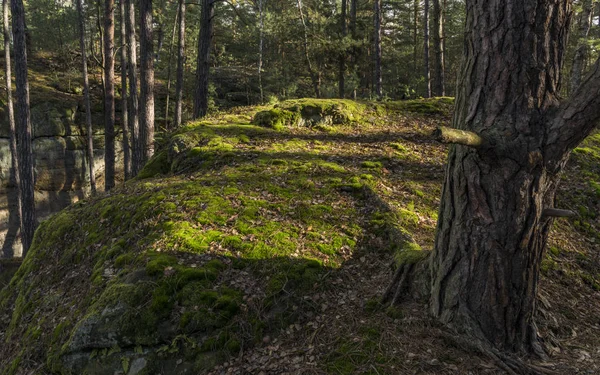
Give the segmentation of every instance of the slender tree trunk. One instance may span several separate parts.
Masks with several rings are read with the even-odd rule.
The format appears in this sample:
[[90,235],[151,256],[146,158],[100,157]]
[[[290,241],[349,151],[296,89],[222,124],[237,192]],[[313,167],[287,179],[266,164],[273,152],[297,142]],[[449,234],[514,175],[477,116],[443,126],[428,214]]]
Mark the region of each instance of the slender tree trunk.
[[[579,135],[568,127],[582,116],[589,116],[589,122],[598,118],[598,98],[576,99],[584,102],[577,113],[572,107],[558,108],[559,83],[571,4],[565,1],[509,0],[482,2],[467,0],[465,53],[457,94],[454,127],[481,135],[485,143],[477,149],[461,145],[451,146],[442,196],[436,241],[431,259],[431,312],[443,322],[504,350],[524,353],[541,351],[537,338],[534,315],[540,266],[552,218],[544,214],[545,209],[554,207],[554,194],[569,150],[590,131],[593,125],[581,126]],[[600,82],[596,77],[596,90]],[[593,100],[594,109],[588,105]]]
[[[102,0],[96,0],[96,23],[98,34],[99,52],[100,50],[101,60],[99,64],[104,71],[106,65],[105,52],[103,43],[104,39],[104,34],[102,26]],[[105,95],[106,85],[105,80],[105,74],[100,74],[101,79],[103,95]]]
[[434,74],[433,93],[437,96],[445,96],[445,73],[444,52],[445,48],[444,33],[444,12],[442,0],[433,0],[433,19],[434,27],[433,25],[434,33],[433,38],[435,58],[434,61]]
[[208,111],[209,91],[210,55],[210,51],[212,46],[213,34],[214,0],[202,0],[202,19],[200,27],[198,43],[197,71],[197,86],[195,95],[193,117],[198,118],[206,116]]
[[177,75],[176,80],[176,98],[174,118],[174,127],[177,128],[181,127],[182,121],[183,85],[184,75],[185,53],[185,24],[186,8],[185,0],[179,0],[179,20],[178,43]]
[[138,82],[137,84],[137,45],[135,29],[135,8],[133,0],[125,0],[126,15],[126,27],[128,51],[129,105],[128,121],[131,131],[132,159],[131,176],[133,177],[138,174],[142,166],[143,154],[140,142],[139,119]]
[[351,34],[353,39],[356,39],[357,35],[356,23],[357,19],[357,4],[358,0],[349,0],[351,1],[350,10],[350,26]]
[[419,14],[419,0],[414,0],[414,4],[413,9],[414,13],[413,15],[414,19],[413,28],[413,71],[417,72],[418,62],[418,30],[419,24],[418,26]]
[[[338,85],[339,97],[343,99],[345,96],[345,81],[346,59],[346,51],[347,50],[343,49],[340,54],[339,63]],[[347,0],[342,0],[341,9],[341,14],[340,25],[342,40],[347,36]],[[345,43],[343,41],[342,45]]]
[[258,72],[258,76],[260,96],[260,104],[264,103],[264,94],[262,78],[263,57],[264,37],[264,0],[259,0],[258,4],[259,8],[259,51]]
[[172,52],[175,42],[175,34],[177,30],[178,23],[179,17],[179,5],[178,3],[173,26],[171,42],[169,48],[168,60],[167,69],[167,93],[165,107],[165,129],[169,129],[169,114],[170,98],[171,80]]
[[577,39],[578,37],[578,45],[573,60],[571,72],[569,92],[572,93],[576,90],[581,83],[581,80],[584,69],[589,53],[588,38],[590,29],[592,14],[592,0],[582,0],[582,11],[580,15],[579,25]]
[[124,177],[126,181],[132,177],[131,170],[131,154],[129,130],[128,109],[127,78],[127,35],[126,26],[127,20],[124,0],[120,0],[120,10],[121,22],[120,26],[121,48],[121,95],[122,117],[121,122],[123,135],[122,146],[123,144],[124,167]]
[[431,79],[429,57],[429,0],[424,0],[424,18],[423,22],[424,38],[424,68],[425,90],[425,97],[430,99],[431,95]]
[[9,5],[8,0],[3,0],[3,30],[5,61],[5,78],[7,94],[7,108],[9,124],[9,128],[11,161],[11,181],[15,188],[16,192],[16,213],[16,221],[19,225],[21,231],[23,226],[22,217],[21,182],[18,157],[17,138],[12,93],[12,79],[11,66],[10,43]]
[[115,117],[114,68],[115,64],[114,59],[114,11],[115,5],[114,0],[104,0],[104,26],[104,54],[105,58],[104,73],[105,90],[104,94],[105,126],[105,191],[111,190],[115,185],[115,143],[114,145],[115,133],[114,129],[115,121]]
[[143,159],[142,160],[142,166],[151,158],[154,152],[154,67],[153,44],[153,29],[152,0],[140,0],[140,85],[140,104],[141,110],[139,114],[141,147]]
[[320,82],[319,75],[315,71],[313,67],[309,52],[309,47],[308,28],[305,19],[304,15],[303,10],[302,0],[297,0],[297,4],[299,12],[300,19],[303,26],[304,34],[304,52],[308,70],[312,81],[315,93],[316,98],[321,98],[320,86]]
[[93,149],[93,140],[92,121],[88,74],[86,49],[85,40],[85,18],[84,16],[82,0],[77,0],[76,4],[78,15],[80,39],[80,45],[82,60],[82,70],[84,89],[84,97],[86,116],[87,147],[88,161],[88,165],[90,177],[90,183],[91,193],[95,194],[97,190],[96,188],[95,173],[94,174],[95,167],[95,163]]
[[379,99],[383,96],[382,87],[382,69],[381,64],[382,58],[381,35],[381,23],[382,19],[381,8],[381,0],[374,0],[374,6],[373,10],[374,20],[374,53],[373,57],[374,61],[374,83],[375,95]]
[[22,203],[22,227],[21,232],[23,248],[23,258],[31,246],[36,225],[35,200],[35,184],[32,145],[32,129],[30,117],[30,111],[29,88],[27,72],[27,54],[25,12],[22,0],[11,0],[12,22],[13,27],[15,62],[16,94],[16,116],[18,159],[21,181],[20,187]]

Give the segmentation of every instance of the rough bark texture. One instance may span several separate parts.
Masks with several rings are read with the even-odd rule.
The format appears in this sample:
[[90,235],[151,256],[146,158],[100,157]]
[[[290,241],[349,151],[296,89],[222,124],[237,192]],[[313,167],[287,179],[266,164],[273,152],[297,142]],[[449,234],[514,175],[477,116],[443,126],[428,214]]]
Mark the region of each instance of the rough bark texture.
[[169,117],[170,101],[172,68],[172,64],[173,50],[175,42],[175,35],[177,31],[177,27],[179,23],[179,2],[177,8],[175,15],[175,19],[173,23],[173,28],[171,37],[171,41],[169,46],[167,68],[167,93],[165,107],[165,115],[164,119],[165,123],[165,129],[169,129]]
[[374,0],[373,14],[374,18],[374,35],[373,39],[374,43],[374,53],[373,57],[374,61],[374,86],[375,94],[377,98],[381,98],[383,93],[382,90],[382,69],[381,64],[382,58],[381,35],[381,23],[382,19],[381,8],[381,0]]
[[434,57],[434,71],[433,90],[433,94],[437,96],[445,96],[445,73],[444,50],[445,49],[444,42],[444,10],[442,7],[443,4],[441,0],[433,0],[433,35]]
[[152,0],[140,0],[140,111],[139,115],[140,129],[140,143],[142,155],[142,161],[140,168],[151,158],[154,152],[154,64],[153,41],[153,29]]
[[20,189],[22,201],[22,225],[21,236],[23,247],[23,258],[32,244],[34,232],[37,224],[36,219],[34,193],[34,175],[32,147],[32,129],[30,117],[30,111],[29,88],[27,72],[27,52],[26,37],[25,14],[22,0],[11,0],[12,23],[13,27],[15,63],[16,93],[16,119],[18,156],[21,180]]
[[[474,148],[460,145],[451,147],[441,203],[436,241],[430,265],[432,279],[430,311],[443,322],[504,350],[524,353],[541,351],[537,341],[534,314],[540,264],[551,220],[543,215],[544,209],[553,207],[559,175],[570,150],[577,143],[566,129],[578,115],[567,106],[559,108],[557,99],[571,3],[563,0],[493,0],[486,2],[468,0],[463,68],[458,85],[454,127],[479,134],[485,141],[485,147]],[[579,131],[590,131],[593,125],[577,125]],[[595,94],[593,101],[597,110],[599,100]]]
[[7,95],[7,107],[9,127],[11,162],[11,182],[16,188],[16,212],[11,212],[9,216],[13,216],[13,220],[22,228],[22,203],[20,187],[21,181],[19,167],[17,143],[17,138],[12,93],[12,79],[11,66],[10,43],[9,5],[8,0],[3,0],[3,31],[5,59],[5,79]]
[[197,65],[197,85],[194,102],[194,108],[193,117],[196,118],[204,117],[207,113],[208,109],[209,93],[210,50],[212,45],[213,35],[214,0],[202,0],[202,17],[199,34]]
[[581,79],[583,74],[585,64],[589,54],[588,37],[590,30],[592,11],[592,0],[582,0],[582,11],[580,15],[577,39],[578,37],[578,45],[573,60],[571,72],[569,92],[571,93],[575,92],[578,87],[581,83]]
[[87,54],[85,40],[85,24],[82,0],[77,0],[76,4],[78,15],[78,19],[80,38],[80,44],[82,63],[82,69],[84,98],[86,115],[87,148],[88,160],[88,165],[90,177],[90,186],[92,194],[96,194],[96,186],[94,169],[93,144],[92,121],[88,74],[87,61]]
[[425,0],[424,3],[423,31],[424,41],[424,69],[425,91],[425,97],[427,98],[431,97],[431,82],[430,65],[429,58],[430,58],[429,47],[429,0]]
[[185,25],[186,5],[184,0],[179,0],[179,19],[178,42],[178,55],[177,62],[176,85],[176,97],[174,119],[174,127],[177,128],[181,126],[182,122],[183,85],[185,56]]
[[114,130],[115,122],[115,103],[114,80],[114,9],[115,5],[114,0],[104,0],[104,54],[105,58],[104,73],[105,93],[104,91],[105,129],[105,191],[111,190],[115,184],[115,147],[114,142],[115,134]]
[[121,121],[123,136],[123,140],[124,174],[125,180],[128,180],[132,177],[131,172],[131,152],[129,140],[128,111],[127,77],[127,46],[126,17],[125,4],[124,0],[120,0],[120,11],[121,21],[120,25],[121,49],[121,94],[122,116]]
[[124,0],[126,9],[126,26],[128,50],[129,104],[128,122],[131,130],[132,160],[131,177],[137,176],[143,165],[143,154],[140,142],[139,121],[139,104],[138,97],[137,68],[137,44],[135,30],[135,7],[132,0]]

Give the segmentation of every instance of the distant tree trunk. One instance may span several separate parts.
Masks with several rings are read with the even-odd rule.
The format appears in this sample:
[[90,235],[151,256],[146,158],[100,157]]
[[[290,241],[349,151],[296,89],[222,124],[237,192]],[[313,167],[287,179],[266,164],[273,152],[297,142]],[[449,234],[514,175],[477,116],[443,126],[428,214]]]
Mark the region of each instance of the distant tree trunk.
[[198,43],[197,70],[196,68],[197,80],[197,86],[195,94],[193,117],[198,118],[205,117],[208,111],[209,93],[210,54],[210,51],[212,46],[213,34],[214,0],[202,0],[202,19],[200,27]]
[[22,217],[21,180],[19,167],[17,143],[17,138],[12,93],[12,79],[11,66],[9,16],[9,5],[8,0],[3,0],[3,30],[5,61],[5,78],[7,94],[7,108],[9,125],[9,129],[11,161],[11,182],[14,186],[16,191],[16,213],[15,211],[16,218],[15,222],[19,223],[19,228],[21,231],[23,226]]
[[126,27],[128,51],[129,102],[129,111],[128,115],[129,127],[131,129],[132,161],[131,176],[133,177],[137,175],[142,168],[143,152],[141,145],[139,126],[139,107],[138,94],[137,71],[137,45],[135,29],[135,8],[133,0],[125,0],[126,15]]
[[140,102],[140,132],[142,155],[143,157],[141,167],[152,157],[154,151],[154,69],[153,46],[153,29],[152,0],[140,0]]
[[[343,49],[340,54],[339,67],[339,81],[338,86],[339,94],[338,92],[339,97],[343,99],[345,96],[345,81],[346,59],[346,51],[347,50]],[[347,0],[342,0],[341,9],[341,14],[340,25],[342,40],[347,36]],[[343,41],[342,45],[345,43]]]
[[417,72],[418,62],[418,31],[419,9],[419,0],[414,0],[414,4],[413,9],[414,12],[413,17],[414,17],[413,21],[413,71]]
[[128,109],[127,78],[127,37],[126,26],[127,20],[124,0],[120,0],[120,10],[121,22],[120,26],[121,42],[121,93],[122,117],[121,121],[123,136],[122,145],[123,143],[124,169],[124,176],[125,180],[129,180],[132,177],[131,172],[131,154],[129,130]]
[[582,0],[582,11],[580,15],[579,25],[577,39],[578,37],[578,44],[573,60],[571,75],[569,92],[574,93],[581,83],[581,80],[585,65],[589,54],[588,37],[590,29],[592,14],[592,0]]
[[433,38],[435,58],[434,61],[434,72],[433,93],[437,96],[445,96],[445,68],[444,55],[445,51],[444,30],[444,12],[442,0],[433,0],[433,19],[434,27],[433,25],[434,33]]
[[179,128],[182,123],[182,116],[183,90],[184,74],[185,52],[185,25],[186,7],[185,0],[179,0],[179,20],[178,43],[177,75],[176,80],[176,98],[174,118],[174,127]]
[[259,51],[258,72],[258,76],[260,96],[260,103],[262,104],[264,101],[264,94],[262,78],[263,55],[264,39],[264,0],[259,0],[258,4],[259,8]]
[[22,228],[21,232],[24,258],[31,245],[36,226],[35,199],[35,184],[32,145],[32,129],[30,115],[29,88],[27,70],[27,54],[25,12],[22,0],[11,0],[12,21],[14,40],[16,88],[16,115],[18,159],[21,181],[20,187],[22,203]]
[[82,61],[82,72],[84,88],[84,97],[86,116],[87,148],[89,173],[90,175],[90,183],[91,193],[95,194],[97,190],[94,171],[95,169],[95,163],[93,149],[93,140],[92,121],[88,74],[87,61],[87,57],[85,41],[85,18],[84,16],[82,0],[77,0],[76,4],[78,15],[80,39],[80,45]]
[[177,30],[178,23],[179,17],[179,3],[178,3],[174,21],[173,26],[171,41],[169,48],[167,68],[167,91],[165,107],[165,129],[169,129],[169,116],[170,98],[172,67],[172,52],[175,42],[175,34]]
[[321,98],[320,85],[320,80],[319,76],[314,69],[310,58],[309,49],[308,27],[306,23],[304,15],[303,10],[302,0],[297,0],[297,4],[299,12],[300,19],[303,26],[304,34],[304,52],[308,70],[313,86],[316,98]]
[[115,121],[115,117],[114,68],[115,64],[114,59],[114,11],[115,5],[114,0],[104,0],[104,54],[105,58],[104,73],[105,90],[104,94],[105,126],[105,191],[111,190],[115,185],[115,143],[114,145],[115,133],[114,129]]
[[349,0],[351,1],[350,12],[350,28],[352,37],[354,40],[357,36],[356,22],[357,20],[357,4],[358,0]]
[[424,68],[425,90],[425,97],[430,99],[431,95],[431,77],[429,63],[429,4],[429,0],[424,0],[424,18],[423,22],[424,38]]
[[374,53],[373,57],[374,61],[374,80],[375,96],[379,99],[383,96],[382,87],[382,69],[381,65],[382,57],[381,34],[381,23],[382,19],[381,6],[381,0],[374,0],[373,17],[374,15]]

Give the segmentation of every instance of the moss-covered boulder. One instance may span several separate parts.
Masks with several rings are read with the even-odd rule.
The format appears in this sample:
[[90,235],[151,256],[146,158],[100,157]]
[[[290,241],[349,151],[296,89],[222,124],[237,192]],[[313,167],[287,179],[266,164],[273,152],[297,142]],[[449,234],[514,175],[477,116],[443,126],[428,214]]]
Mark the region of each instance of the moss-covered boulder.
[[[326,276],[337,269],[357,251],[392,251],[402,229],[389,220],[377,221],[377,217],[395,218],[392,207],[373,203],[374,175],[366,174],[361,159],[331,159],[330,147],[341,147],[336,139],[328,143],[306,140],[296,134],[252,125],[239,115],[190,124],[169,137],[137,178],[109,194],[77,203],[44,222],[36,232],[34,244],[10,285],[0,293],[0,336],[7,344],[0,347],[0,375],[15,375],[35,364],[51,374],[156,374],[195,374],[204,372],[295,322],[300,313],[315,313],[319,308],[303,297],[324,290]],[[304,128],[308,135],[315,130]]]

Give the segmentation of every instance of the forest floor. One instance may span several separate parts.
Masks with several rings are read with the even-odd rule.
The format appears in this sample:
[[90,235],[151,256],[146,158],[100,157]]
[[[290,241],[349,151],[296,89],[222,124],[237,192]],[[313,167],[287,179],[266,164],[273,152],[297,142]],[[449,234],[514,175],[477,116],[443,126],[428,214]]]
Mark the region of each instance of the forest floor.
[[[0,339],[7,342],[0,350],[0,366],[11,364],[15,371],[1,374],[19,374],[42,366],[48,374],[57,372],[56,358],[78,352],[73,343],[79,326],[99,311],[107,311],[111,303],[142,304],[146,316],[119,312],[113,323],[125,338],[116,348],[96,346],[89,363],[123,363],[123,374],[140,357],[157,358],[156,374],[193,373],[240,374],[503,374],[493,360],[457,343],[451,331],[430,318],[424,301],[407,301],[396,308],[378,304],[390,280],[396,251],[432,248],[447,149],[429,136],[436,127],[451,122],[450,99],[372,105],[323,101],[354,119],[343,124],[317,124],[313,127],[278,123],[276,116],[289,116],[285,108],[310,106],[310,101],[285,102],[275,107],[241,108],[190,124],[163,141],[155,156],[138,178],[109,193],[77,204],[44,223],[36,245],[10,286],[0,293]],[[556,221],[542,268],[537,319],[539,331],[551,359],[532,362],[560,373],[600,374],[600,227],[600,134],[595,134],[574,152],[556,206],[576,210],[578,218]],[[272,129],[251,124],[258,110],[267,110]],[[155,333],[158,322],[174,322],[172,337]],[[162,355],[173,355],[173,362],[161,362]],[[127,322],[134,324],[134,331],[127,331]]]

